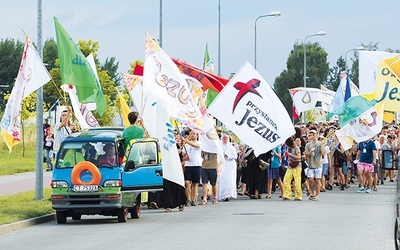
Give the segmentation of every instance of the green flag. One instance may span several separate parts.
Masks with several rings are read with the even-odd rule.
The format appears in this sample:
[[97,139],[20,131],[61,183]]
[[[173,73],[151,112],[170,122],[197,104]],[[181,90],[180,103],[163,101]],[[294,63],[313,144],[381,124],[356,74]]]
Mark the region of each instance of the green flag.
[[[213,68],[214,64],[212,59],[210,58],[208,50],[208,43],[206,43],[206,45],[203,63],[203,70],[210,73],[213,73]],[[207,89],[206,100],[206,107],[208,107],[218,94],[219,93],[210,88]]]
[[106,103],[98,80],[84,55],[67,32],[54,16],[58,53],[60,61],[60,66],[62,81],[63,84],[67,84],[75,86],[79,102],[86,104],[87,103],[96,103],[98,115],[103,116],[106,107]]
[[361,95],[357,95],[357,96],[352,97],[346,101],[343,105],[336,110],[332,111],[333,112],[328,113],[327,117],[328,121],[333,115],[338,115],[338,118],[340,127],[344,126],[352,120],[359,116],[367,110],[372,107],[376,104],[376,100],[369,101],[362,96]]

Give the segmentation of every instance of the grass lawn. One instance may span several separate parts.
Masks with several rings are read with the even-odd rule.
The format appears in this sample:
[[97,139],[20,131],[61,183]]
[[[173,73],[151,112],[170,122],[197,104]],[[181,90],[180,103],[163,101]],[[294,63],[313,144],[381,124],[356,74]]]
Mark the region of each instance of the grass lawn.
[[[10,153],[4,142],[1,137],[0,144],[0,176],[9,175],[19,173],[35,171],[36,169],[36,147],[35,143],[31,142],[25,143],[25,152],[23,152],[23,145],[21,142],[13,147],[13,151]],[[45,163],[42,167],[46,168]]]
[[35,191],[30,191],[21,193],[14,195],[9,195],[0,197],[0,225],[8,224],[11,223],[48,214],[53,213],[54,211],[51,206],[51,198],[50,200],[51,192],[51,188],[44,188],[44,200],[34,200],[35,196]]
[[[52,213],[55,213],[51,206],[51,188],[46,188],[43,190],[45,199],[41,200],[34,200],[35,196],[35,190],[34,190],[13,195],[0,196],[0,225],[7,224]],[[12,152],[10,153],[2,137],[0,135],[0,176],[4,176],[19,173],[35,171],[36,169],[36,146],[35,142],[28,142],[24,145],[20,143],[14,146]],[[42,167],[46,168],[45,163]],[[25,149],[23,153],[23,148]]]

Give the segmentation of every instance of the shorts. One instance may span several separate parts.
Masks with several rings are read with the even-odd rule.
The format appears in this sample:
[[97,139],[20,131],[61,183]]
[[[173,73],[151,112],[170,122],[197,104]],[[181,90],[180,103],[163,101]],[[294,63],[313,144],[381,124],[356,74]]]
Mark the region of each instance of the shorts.
[[345,175],[347,175],[348,171],[348,166],[347,162],[344,162],[342,168],[342,173]]
[[279,168],[268,168],[267,175],[268,179],[277,179],[281,178],[279,172]]
[[367,173],[373,173],[374,171],[374,165],[369,163],[359,162],[357,164],[357,168],[359,171],[363,171]]
[[186,181],[190,181],[194,183],[200,183],[201,167],[199,166],[185,166],[184,174],[185,180]]
[[330,175],[329,174],[329,164],[328,163],[324,163],[322,166],[322,174],[326,176]]
[[209,182],[210,182],[211,185],[216,185],[217,177],[217,170],[215,169],[202,169],[201,171],[202,183],[205,184]]
[[322,176],[322,168],[308,168],[307,175],[308,178],[315,178],[320,179]]

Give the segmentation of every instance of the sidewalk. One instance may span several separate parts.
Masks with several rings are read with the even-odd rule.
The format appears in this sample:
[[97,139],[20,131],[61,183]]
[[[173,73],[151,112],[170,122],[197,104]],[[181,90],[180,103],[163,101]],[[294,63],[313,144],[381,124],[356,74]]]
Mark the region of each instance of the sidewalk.
[[[0,176],[0,196],[11,195],[36,189],[36,172],[28,172],[26,173],[16,174],[14,175]],[[52,172],[48,172],[44,171],[43,174],[43,187],[50,187],[51,180],[52,176]]]

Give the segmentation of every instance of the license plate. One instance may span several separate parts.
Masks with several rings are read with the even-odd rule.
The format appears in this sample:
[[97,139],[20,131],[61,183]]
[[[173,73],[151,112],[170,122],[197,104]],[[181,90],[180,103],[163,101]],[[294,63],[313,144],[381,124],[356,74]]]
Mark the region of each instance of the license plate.
[[96,185],[75,185],[73,189],[76,192],[94,192],[98,191],[98,186]]

